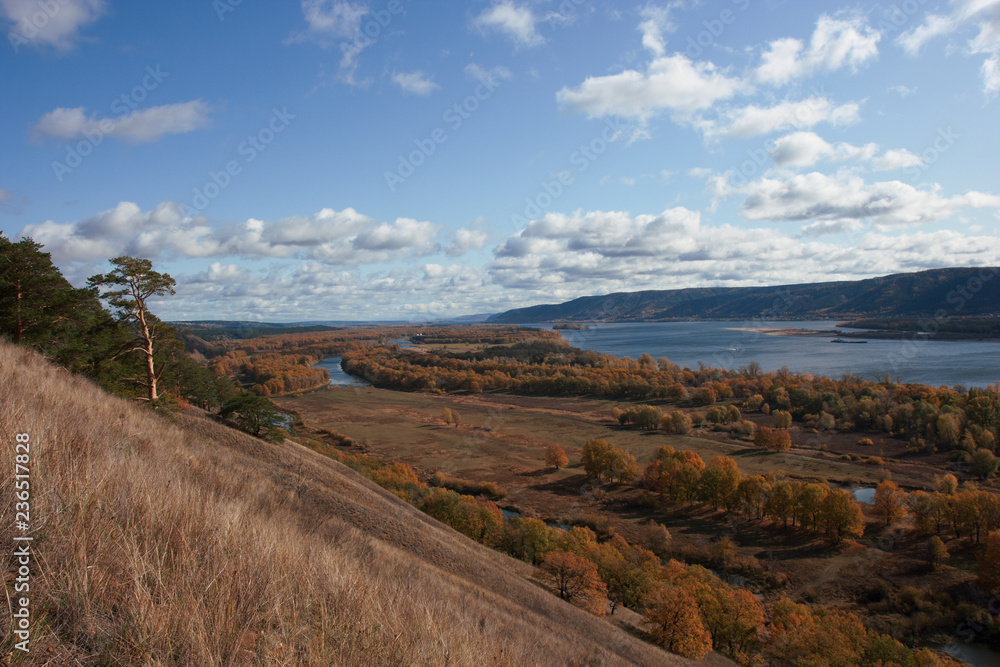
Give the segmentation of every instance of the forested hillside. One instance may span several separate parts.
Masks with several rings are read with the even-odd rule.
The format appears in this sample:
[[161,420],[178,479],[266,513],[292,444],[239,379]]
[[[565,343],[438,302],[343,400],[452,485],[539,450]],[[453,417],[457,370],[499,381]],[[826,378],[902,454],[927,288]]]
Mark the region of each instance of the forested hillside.
[[525,323],[563,321],[656,321],[676,319],[719,319],[726,320],[771,319],[775,320],[874,317],[916,317],[990,315],[1000,314],[1000,281],[994,280],[1000,269],[971,267],[939,269],[854,281],[758,287],[733,287],[656,290],[583,297],[560,304],[539,305],[507,311],[491,317],[489,321],[497,323]]

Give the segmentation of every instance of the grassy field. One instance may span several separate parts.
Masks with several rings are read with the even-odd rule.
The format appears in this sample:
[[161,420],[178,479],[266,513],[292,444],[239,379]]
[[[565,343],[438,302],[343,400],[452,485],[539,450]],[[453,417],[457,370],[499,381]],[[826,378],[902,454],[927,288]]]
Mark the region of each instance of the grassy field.
[[[689,664],[554,596],[530,580],[535,568],[479,545],[421,513],[344,466],[292,442],[269,443],[233,430],[192,408],[170,422],[44,362],[40,356],[0,341],[0,431],[8,444],[0,449],[0,467],[14,471],[14,433],[31,434],[31,653],[15,651],[10,614],[0,614],[0,663],[18,665],[483,665],[674,665]],[[11,545],[14,531],[13,475],[0,475],[0,540]],[[17,568],[7,567],[3,583],[11,599]]]
[[[633,488],[596,487],[585,477],[579,463],[581,446],[590,438],[603,438],[635,455],[641,468],[662,444],[698,452],[706,461],[719,454],[734,457],[743,473],[772,473],[797,479],[826,481],[845,486],[874,485],[887,477],[908,488],[929,488],[941,470],[931,462],[906,459],[905,446],[893,440],[876,438],[874,446],[858,446],[858,434],[817,434],[792,427],[794,447],[786,454],[767,453],[749,443],[732,441],[722,434],[698,431],[685,437],[620,427],[612,417],[613,408],[628,405],[604,400],[515,396],[506,394],[446,395],[401,392],[367,387],[340,387],[300,396],[275,399],[281,407],[297,412],[309,427],[332,430],[350,436],[359,448],[394,461],[406,461],[426,476],[439,469],[453,476],[498,483],[508,491],[506,507],[557,523],[585,517],[601,516],[629,539],[639,539],[642,523],[652,518],[666,525],[673,536],[673,548],[679,556],[706,549],[721,536],[733,539],[741,556],[757,558],[767,572],[787,577],[787,587],[762,593],[771,600],[779,596],[846,606],[865,614],[859,602],[880,578],[901,589],[909,584],[943,591],[960,585],[971,577],[972,556],[968,549],[955,545],[950,565],[929,571],[922,567],[925,539],[916,538],[903,525],[884,529],[867,507],[867,531],[861,540],[833,548],[823,537],[745,521],[702,506],[653,509],[638,502],[640,492]],[[554,442],[565,447],[571,465],[556,472],[544,464],[545,449]],[[874,625],[887,632],[898,619],[892,613],[868,618]],[[458,427],[445,424],[440,413],[448,406],[462,417]],[[865,464],[863,457],[880,454],[887,458],[884,466]],[[756,422],[770,425],[769,416],[753,415]]]

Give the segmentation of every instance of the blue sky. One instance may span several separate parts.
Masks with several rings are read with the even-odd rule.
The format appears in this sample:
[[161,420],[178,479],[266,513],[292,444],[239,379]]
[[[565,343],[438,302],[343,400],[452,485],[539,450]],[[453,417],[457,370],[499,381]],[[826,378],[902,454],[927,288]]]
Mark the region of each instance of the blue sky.
[[41,241],[70,280],[79,285],[119,253],[145,256],[178,281],[177,293],[155,307],[167,319],[331,320],[386,319],[416,320],[487,312],[614,291],[841,280],[945,266],[1000,265],[1000,0],[964,0],[858,4],[735,0],[632,3],[562,0],[451,2],[302,0],[301,4],[230,0],[136,4],[111,0],[0,0],[4,45],[0,63],[0,231]]

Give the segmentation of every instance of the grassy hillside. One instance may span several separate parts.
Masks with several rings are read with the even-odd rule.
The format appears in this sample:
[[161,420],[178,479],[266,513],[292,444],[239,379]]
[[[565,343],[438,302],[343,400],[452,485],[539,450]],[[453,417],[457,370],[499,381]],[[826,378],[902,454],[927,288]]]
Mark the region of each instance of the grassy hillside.
[[[44,362],[38,355],[0,341],[0,467],[13,471],[15,433],[31,433],[32,590],[31,654],[13,650],[9,613],[0,614],[0,657],[13,653],[13,664],[209,665],[386,665],[687,664],[552,596],[529,581],[532,568],[479,545],[428,518],[345,467],[292,443],[267,443],[233,431],[192,410],[172,424]],[[0,540],[10,546],[14,533],[13,475],[0,475]],[[4,580],[9,600],[16,571],[9,560]]]
[[651,321],[675,319],[770,319],[884,317],[913,317],[932,316],[942,309],[947,316],[992,315],[1000,313],[1000,281],[994,280],[1000,268],[973,268],[939,269],[887,276],[864,280],[761,287],[699,288],[672,290],[656,290],[583,297],[560,304],[541,305],[511,310],[491,317],[489,321],[497,323],[524,323],[562,321]]

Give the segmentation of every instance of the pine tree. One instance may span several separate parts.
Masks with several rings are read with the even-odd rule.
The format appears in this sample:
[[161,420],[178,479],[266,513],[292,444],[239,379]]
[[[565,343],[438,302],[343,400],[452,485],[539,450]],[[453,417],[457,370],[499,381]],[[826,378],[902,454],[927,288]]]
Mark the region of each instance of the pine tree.
[[83,320],[92,319],[101,311],[92,290],[74,288],[53,264],[49,253],[41,252],[42,245],[27,237],[15,243],[0,234],[0,332],[7,334],[14,342],[31,346],[45,354],[52,356],[72,341],[79,340],[80,329],[86,326]]
[[152,264],[149,260],[127,256],[120,256],[110,260],[114,268],[110,273],[92,276],[87,283],[93,288],[109,287],[118,288],[102,293],[101,297],[113,308],[118,322],[130,326],[135,332],[128,351],[141,353],[144,360],[144,379],[136,381],[147,389],[148,400],[153,404],[159,397],[157,382],[165,367],[163,363],[157,371],[155,364],[155,342],[159,339],[173,339],[173,330],[160,322],[148,309],[147,302],[151,297],[174,294],[175,280],[167,274],[161,274],[152,270]]

